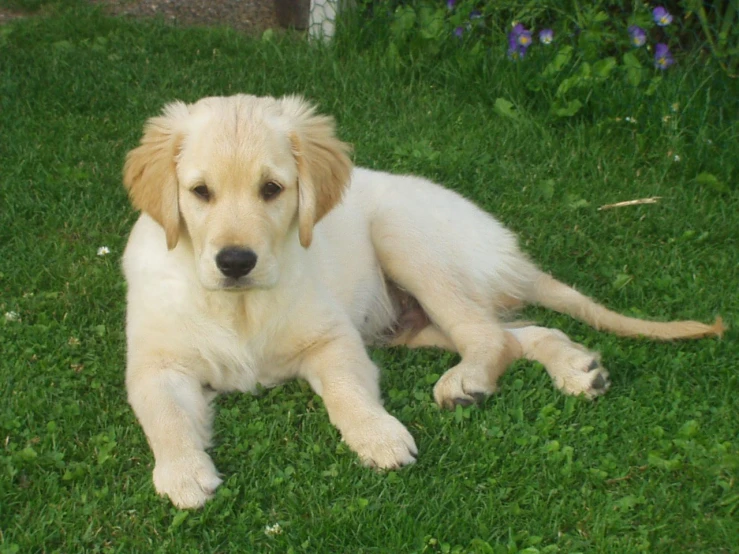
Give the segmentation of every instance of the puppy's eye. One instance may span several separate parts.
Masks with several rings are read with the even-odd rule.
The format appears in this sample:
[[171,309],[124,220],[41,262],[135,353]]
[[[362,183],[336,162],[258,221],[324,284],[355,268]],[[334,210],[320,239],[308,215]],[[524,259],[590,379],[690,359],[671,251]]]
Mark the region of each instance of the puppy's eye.
[[266,182],[262,187],[261,191],[261,195],[264,200],[271,200],[277,197],[281,193],[283,189],[280,185],[274,182]]
[[195,187],[190,191],[194,194],[199,198],[205,201],[209,201],[211,197],[211,194],[209,189],[206,185],[202,184]]

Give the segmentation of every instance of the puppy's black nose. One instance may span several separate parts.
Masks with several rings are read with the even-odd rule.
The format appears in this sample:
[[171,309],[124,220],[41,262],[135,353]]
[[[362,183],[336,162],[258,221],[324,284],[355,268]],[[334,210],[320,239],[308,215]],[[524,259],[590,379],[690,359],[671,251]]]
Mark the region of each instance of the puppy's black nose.
[[257,254],[250,249],[235,247],[227,247],[220,250],[216,257],[216,264],[219,270],[227,277],[237,279],[246,275],[255,267],[257,260]]

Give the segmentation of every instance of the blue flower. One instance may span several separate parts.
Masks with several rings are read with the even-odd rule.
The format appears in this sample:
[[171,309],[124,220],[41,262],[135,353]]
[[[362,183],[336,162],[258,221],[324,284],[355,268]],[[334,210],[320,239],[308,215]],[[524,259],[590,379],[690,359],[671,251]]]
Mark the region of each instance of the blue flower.
[[514,26],[508,37],[508,46],[509,44],[508,54],[511,59],[523,59],[529,46],[531,45],[532,41],[531,31],[525,29],[523,25],[519,23]]
[[553,42],[554,34],[552,29],[543,29],[539,34],[539,39],[542,44],[548,45]]
[[653,11],[653,18],[656,24],[663,27],[668,25],[672,22],[673,18],[671,14],[662,6],[657,6]]
[[446,4],[448,9],[451,10],[454,8],[456,1],[457,0],[447,0]]
[[663,43],[658,43],[655,47],[655,55],[654,59],[655,67],[661,70],[665,70],[674,63],[674,59],[667,45]]
[[628,32],[630,36],[631,44],[636,47],[642,47],[646,42],[646,32],[640,27],[633,25],[628,28]]
[[459,26],[455,28],[454,32],[455,36],[461,39],[463,35],[465,30],[464,27],[460,26]]

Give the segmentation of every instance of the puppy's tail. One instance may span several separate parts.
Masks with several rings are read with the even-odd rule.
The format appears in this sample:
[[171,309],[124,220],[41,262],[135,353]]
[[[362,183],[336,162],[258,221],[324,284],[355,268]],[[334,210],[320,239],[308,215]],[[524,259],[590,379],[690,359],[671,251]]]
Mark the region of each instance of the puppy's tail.
[[629,317],[614,312],[600,305],[591,299],[547,274],[540,273],[531,290],[529,301],[584,321],[596,329],[608,331],[618,335],[632,337],[641,336],[660,340],[683,339],[692,339],[715,335],[721,337],[726,329],[720,316],[712,325],[691,321],[656,322]]

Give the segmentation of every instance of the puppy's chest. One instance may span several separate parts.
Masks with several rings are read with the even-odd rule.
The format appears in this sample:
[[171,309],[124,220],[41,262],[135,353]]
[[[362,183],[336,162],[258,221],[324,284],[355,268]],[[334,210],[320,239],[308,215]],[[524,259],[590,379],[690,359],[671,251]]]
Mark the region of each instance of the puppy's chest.
[[205,383],[214,389],[221,392],[237,391],[244,392],[253,392],[259,385],[266,387],[274,386],[290,378],[289,370],[281,365],[270,347],[270,339],[266,332],[258,332],[245,336],[233,325],[211,323],[209,330],[203,334],[197,348],[205,366],[203,376]]

